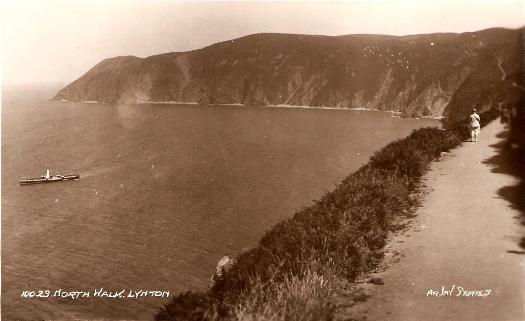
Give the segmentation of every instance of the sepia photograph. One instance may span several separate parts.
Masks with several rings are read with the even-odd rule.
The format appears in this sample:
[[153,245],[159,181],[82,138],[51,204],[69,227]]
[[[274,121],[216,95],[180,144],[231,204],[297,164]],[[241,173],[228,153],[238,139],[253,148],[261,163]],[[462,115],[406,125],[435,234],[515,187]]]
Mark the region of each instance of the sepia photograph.
[[525,321],[525,0],[172,1],[168,0],[1,0],[0,18],[1,150],[1,321]]

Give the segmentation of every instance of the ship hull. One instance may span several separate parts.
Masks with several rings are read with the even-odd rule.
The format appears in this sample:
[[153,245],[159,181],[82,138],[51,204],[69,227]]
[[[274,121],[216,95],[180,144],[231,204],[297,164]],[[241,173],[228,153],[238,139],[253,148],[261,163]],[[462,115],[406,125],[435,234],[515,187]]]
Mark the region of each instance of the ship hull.
[[55,176],[48,178],[40,178],[24,179],[19,181],[20,185],[25,185],[40,184],[51,183],[70,180],[76,180],[80,178],[80,176],[78,175],[71,175],[69,176]]

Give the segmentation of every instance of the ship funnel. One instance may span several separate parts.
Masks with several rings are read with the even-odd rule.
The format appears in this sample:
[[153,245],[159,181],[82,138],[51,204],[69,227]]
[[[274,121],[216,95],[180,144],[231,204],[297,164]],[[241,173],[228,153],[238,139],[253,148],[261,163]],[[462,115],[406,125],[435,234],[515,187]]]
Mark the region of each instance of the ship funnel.
[[50,171],[51,170],[47,169],[46,173],[46,177],[45,175],[46,179],[48,179],[50,178]]

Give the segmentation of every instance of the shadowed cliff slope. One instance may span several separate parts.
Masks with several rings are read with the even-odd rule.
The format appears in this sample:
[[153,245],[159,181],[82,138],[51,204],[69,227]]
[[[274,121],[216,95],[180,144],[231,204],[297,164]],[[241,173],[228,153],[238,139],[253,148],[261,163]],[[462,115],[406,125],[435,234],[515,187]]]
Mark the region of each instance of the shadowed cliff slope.
[[257,34],[219,43],[194,51],[161,54],[145,58],[129,56],[106,59],[60,91],[54,98],[76,101],[95,101],[107,103],[138,103],[172,101],[220,104],[225,103],[238,103],[248,106],[271,105],[324,106],[346,108],[364,108],[399,111],[408,116],[444,116],[455,119],[468,113],[474,105],[483,110],[505,104],[513,104],[523,90],[522,29],[512,30],[498,28],[459,34],[448,33],[406,36],[350,35],[336,37],[284,34]]

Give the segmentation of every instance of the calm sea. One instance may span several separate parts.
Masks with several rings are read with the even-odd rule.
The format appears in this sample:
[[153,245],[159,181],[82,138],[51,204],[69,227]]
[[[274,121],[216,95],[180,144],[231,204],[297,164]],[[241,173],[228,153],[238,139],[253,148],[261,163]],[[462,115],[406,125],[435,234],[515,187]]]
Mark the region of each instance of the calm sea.
[[[253,247],[268,228],[316,199],[369,159],[372,153],[391,141],[408,135],[414,128],[437,125],[436,121],[392,118],[390,113],[311,109],[249,108],[225,106],[149,105],[105,105],[47,101],[55,92],[43,90],[4,90],[2,100],[2,320],[122,320],[149,320],[167,299],[150,297],[137,299],[84,298],[80,299],[46,298],[21,298],[22,291],[35,290],[92,291],[101,287],[110,291],[133,290],[160,290],[175,293],[188,289],[199,290],[206,288],[217,261],[225,254],[234,255],[243,249]],[[54,173],[79,172],[81,180],[40,185],[20,186],[17,181],[22,177],[42,175],[48,167]]]

